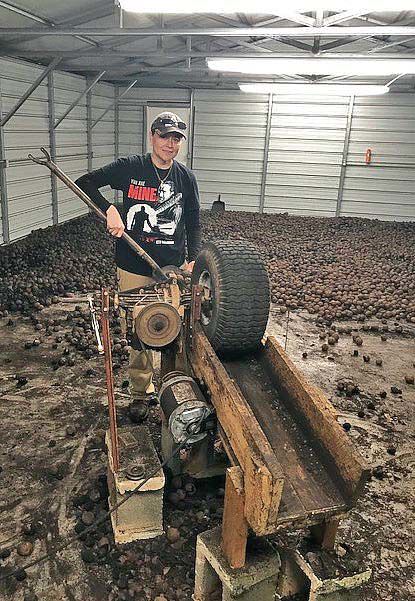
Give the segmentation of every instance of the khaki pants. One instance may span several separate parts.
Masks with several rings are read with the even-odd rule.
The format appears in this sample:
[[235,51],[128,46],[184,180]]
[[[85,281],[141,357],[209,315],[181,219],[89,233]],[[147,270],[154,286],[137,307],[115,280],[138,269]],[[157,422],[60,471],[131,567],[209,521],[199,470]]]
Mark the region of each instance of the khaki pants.
[[[153,382],[153,352],[148,349],[146,351],[131,349],[129,367],[129,372],[130,389],[132,396],[137,395],[141,395],[145,393],[155,393],[155,388]],[[117,268],[118,291],[123,291],[134,288],[148,286],[156,281],[151,277],[134,274]],[[124,332],[126,328],[125,319],[122,325]]]

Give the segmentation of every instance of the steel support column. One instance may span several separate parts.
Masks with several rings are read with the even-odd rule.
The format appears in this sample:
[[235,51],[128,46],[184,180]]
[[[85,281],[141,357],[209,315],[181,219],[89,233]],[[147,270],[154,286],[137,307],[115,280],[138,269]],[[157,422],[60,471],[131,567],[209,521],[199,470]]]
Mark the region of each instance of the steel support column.
[[[120,134],[119,130],[120,120],[120,115],[118,99],[120,95],[120,90],[119,86],[115,86],[115,95],[116,101],[114,111],[114,160],[117,160],[119,157],[119,150]],[[120,194],[119,190],[114,190],[114,197],[116,204],[119,200],[119,194]]]
[[259,211],[262,214],[264,210],[265,199],[265,195],[266,183],[268,167],[268,160],[270,140],[271,129],[272,115],[273,99],[273,95],[271,92],[269,96],[268,104],[267,121],[264,148],[263,167],[262,168],[261,189]]
[[[49,125],[49,138],[50,154],[53,162],[56,162],[56,139],[54,127],[55,119],[54,85],[54,78],[53,73],[51,70],[48,74],[48,103]],[[54,225],[59,224],[58,201],[57,179],[55,175],[51,172],[50,176],[51,178],[52,211],[52,220]]]
[[114,154],[115,160],[119,158],[119,124],[120,118],[119,105],[118,101],[120,94],[120,90],[119,86],[115,86],[115,93],[116,99],[114,117],[114,131],[115,135]]
[[189,131],[188,142],[187,157],[187,161],[188,167],[192,169],[193,165],[193,161],[194,135],[194,109],[195,111],[194,102],[194,90],[192,87],[190,94],[190,100],[189,123]]
[[351,95],[349,103],[345,135],[343,150],[341,170],[340,175],[338,192],[336,210],[336,217],[339,217],[341,212],[341,207],[343,196],[344,184],[346,172],[348,152],[349,146],[352,121],[354,104],[355,96]]
[[1,121],[0,125],[4,126],[11,118],[37,88],[49,74],[51,72],[52,72],[62,59],[63,58],[55,58],[23,95],[16,104],[9,112]]
[[91,90],[98,82],[102,78],[106,71],[104,70],[97,76],[85,90],[81,92],[81,93],[77,98],[70,106],[66,111],[57,121],[54,126],[55,129],[79,103]]
[[144,104],[142,108],[143,112],[143,120],[142,141],[142,154],[146,153],[147,146],[148,142],[147,125],[147,104]]
[[87,166],[88,172],[92,171],[93,146],[92,141],[92,127],[91,129],[92,121],[92,94],[90,89],[87,94]]
[[118,104],[122,97],[124,97],[132,87],[136,84],[138,80],[134,80],[113,102],[108,106],[96,121],[92,123],[91,128],[96,127],[94,126],[102,120],[102,119],[112,108]]
[[[7,185],[6,164],[4,134],[4,130],[0,123],[0,200],[2,223],[2,234],[4,243],[9,243],[10,241],[9,223],[8,204]],[[0,122],[2,115],[2,101],[1,78],[0,81]]]

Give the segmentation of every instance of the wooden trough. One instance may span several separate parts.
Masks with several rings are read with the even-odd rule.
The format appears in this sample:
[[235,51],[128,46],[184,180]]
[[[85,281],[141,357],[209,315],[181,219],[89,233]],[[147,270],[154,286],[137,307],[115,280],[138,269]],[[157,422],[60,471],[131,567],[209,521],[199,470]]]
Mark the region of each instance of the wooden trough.
[[257,353],[232,360],[220,360],[199,325],[195,326],[192,349],[189,358],[196,377],[206,384],[216,411],[222,440],[233,467],[228,470],[226,486],[222,546],[231,566],[236,568],[244,566],[247,531],[249,526],[257,535],[271,534],[284,529],[310,526],[319,542],[328,549],[333,546],[339,520],[356,502],[369,473],[346,433],[338,423],[335,410],[323,393],[309,383],[273,337],[269,337]]

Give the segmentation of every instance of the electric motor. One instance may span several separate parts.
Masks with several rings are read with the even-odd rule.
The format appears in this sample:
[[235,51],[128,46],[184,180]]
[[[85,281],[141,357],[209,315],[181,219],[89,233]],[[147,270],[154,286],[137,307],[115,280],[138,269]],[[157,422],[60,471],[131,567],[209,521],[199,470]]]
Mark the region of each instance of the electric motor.
[[206,435],[206,430],[214,426],[213,407],[207,403],[199,387],[193,378],[180,372],[170,372],[164,379],[159,394],[160,405],[165,416],[168,427],[175,443],[180,444],[190,435],[188,443],[193,444],[203,439]]

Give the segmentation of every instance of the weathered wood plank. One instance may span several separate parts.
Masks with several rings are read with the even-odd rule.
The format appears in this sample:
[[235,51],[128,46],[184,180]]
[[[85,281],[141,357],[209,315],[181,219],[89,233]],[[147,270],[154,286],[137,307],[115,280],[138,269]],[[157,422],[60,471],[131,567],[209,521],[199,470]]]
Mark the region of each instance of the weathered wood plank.
[[336,475],[340,480],[344,494],[348,496],[347,503],[352,504],[359,495],[369,474],[369,470],[364,466],[363,461],[345,432],[337,421],[335,410],[321,390],[308,383],[304,376],[297,368],[273,336],[269,337],[266,342],[263,355],[268,368],[289,409],[314,439],[325,451],[326,457],[321,457],[329,469],[335,468]]
[[245,498],[245,517],[256,534],[263,535],[274,531],[283,490],[284,474],[266,437],[259,425],[252,411],[238,387],[230,378],[199,325],[195,326],[193,349],[189,359],[197,377],[205,382],[211,392],[211,399],[216,411],[218,419],[232,447],[233,451],[244,474]]
[[330,477],[306,435],[286,408],[270,378],[269,374],[256,355],[232,360],[224,360],[223,364],[231,377],[235,379],[241,391],[251,408],[277,457],[285,476],[283,496],[279,511],[279,517],[285,507],[291,514],[298,517],[321,511],[342,507],[346,508],[346,503],[335,483]]
[[244,516],[245,502],[243,475],[241,467],[232,467],[227,469],[222,530],[222,550],[231,568],[236,569],[244,566],[246,557],[246,548],[248,532],[248,524]]

